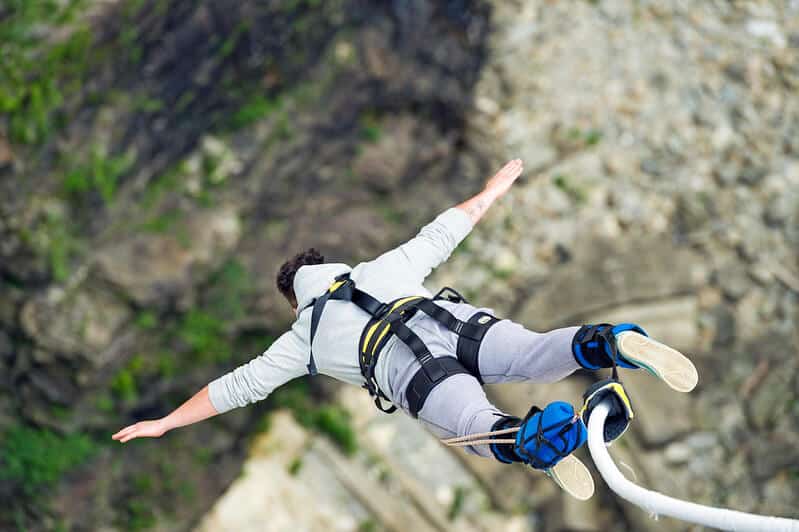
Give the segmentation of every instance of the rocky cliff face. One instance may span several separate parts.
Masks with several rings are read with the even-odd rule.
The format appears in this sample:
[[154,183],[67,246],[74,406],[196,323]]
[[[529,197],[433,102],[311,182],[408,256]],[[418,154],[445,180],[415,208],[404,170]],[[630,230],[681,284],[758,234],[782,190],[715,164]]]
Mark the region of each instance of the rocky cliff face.
[[[638,411],[633,430],[613,449],[645,485],[702,502],[796,517],[799,402],[799,339],[797,329],[799,222],[799,7],[783,2],[685,4],[681,2],[392,2],[200,3],[177,1],[96,5],[56,32],[52,43],[18,53],[56,59],[75,68],[45,68],[47,61],[27,62],[29,87],[59,86],[60,99],[30,88],[7,114],[2,158],[0,297],[0,428],[4,429],[1,496],[13,501],[0,523],[40,529],[64,528],[264,529],[355,529],[674,530],[682,525],[649,517],[604,492],[585,505],[565,498],[537,474],[447,452],[408,419],[376,415],[363,392],[317,382],[309,392],[329,404],[320,411],[297,390],[153,441],[110,447],[110,433],[130,421],[163,415],[216,376],[255,356],[292,318],[273,287],[274,272],[286,255],[313,244],[333,259],[356,262],[398,243],[437,212],[477,190],[490,169],[509,157],[523,157],[528,176],[488,216],[429,284],[453,284],[479,303],[536,330],[589,321],[638,321],[652,334],[694,356],[700,371],[700,386],[691,396],[677,396],[640,374],[623,375]],[[498,404],[514,414],[556,398],[575,401],[594,375],[579,374],[559,384],[495,387],[489,390]],[[277,415],[265,430],[264,412],[287,405],[296,416]],[[338,448],[318,432],[333,434]]]

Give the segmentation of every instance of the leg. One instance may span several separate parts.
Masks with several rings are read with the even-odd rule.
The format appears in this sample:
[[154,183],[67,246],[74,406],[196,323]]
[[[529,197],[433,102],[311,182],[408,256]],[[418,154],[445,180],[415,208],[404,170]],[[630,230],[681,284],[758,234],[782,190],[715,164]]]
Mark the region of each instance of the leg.
[[[491,431],[496,422],[506,415],[489,402],[482,387],[472,375],[460,374],[446,379],[432,390],[417,418],[428,430],[440,438],[448,438]],[[469,452],[486,457],[494,456],[487,445],[464,447]]]
[[570,327],[557,329],[544,333],[534,332],[511,320],[505,319],[493,325],[487,332],[481,344],[478,357],[481,376],[486,383],[512,382],[516,381],[553,382],[564,378],[581,367],[574,358],[571,347],[572,340],[579,327]]

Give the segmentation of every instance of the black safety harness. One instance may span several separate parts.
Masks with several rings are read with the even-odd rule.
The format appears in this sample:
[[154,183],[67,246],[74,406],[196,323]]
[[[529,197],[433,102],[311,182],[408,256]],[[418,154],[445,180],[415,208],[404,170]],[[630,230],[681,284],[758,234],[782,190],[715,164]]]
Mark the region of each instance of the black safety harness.
[[[374,399],[377,408],[390,414],[396,410],[396,406],[384,407],[380,399],[390,400],[379,387],[375,378],[375,369],[380,352],[392,335],[396,335],[413,353],[421,367],[412,378],[406,390],[406,396],[411,414],[416,418],[431,390],[447,378],[457,374],[471,374],[482,383],[478,363],[479,346],[487,330],[500,319],[486,312],[477,312],[467,321],[460,320],[444,308],[435,304],[435,300],[445,300],[458,303],[467,301],[459,293],[446,286],[432,298],[417,296],[404,297],[387,303],[382,302],[356,287],[348,272],[338,276],[325,293],[312,301],[308,306],[313,306],[310,333],[311,348],[307,367],[310,376],[318,373],[313,354],[313,341],[326,304],[330,300],[350,301],[371,316],[359,340],[359,363],[361,372],[365,380],[364,386]],[[434,357],[420,338],[405,324],[419,309],[459,336],[455,356]]]

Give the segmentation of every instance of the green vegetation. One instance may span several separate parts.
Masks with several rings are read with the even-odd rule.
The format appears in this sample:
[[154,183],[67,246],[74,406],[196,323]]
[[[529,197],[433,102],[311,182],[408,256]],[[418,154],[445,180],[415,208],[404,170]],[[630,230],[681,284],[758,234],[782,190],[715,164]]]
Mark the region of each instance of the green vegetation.
[[135,376],[131,370],[126,368],[119,371],[113,379],[110,386],[116,397],[125,402],[134,402],[138,397],[138,389]]
[[3,5],[3,16],[0,20],[0,40],[3,44],[3,59],[0,66],[0,113],[6,117],[9,136],[12,142],[33,144],[45,141],[59,122],[57,114],[66,99],[80,90],[82,77],[86,71],[92,37],[86,28],[73,28],[65,39],[46,47],[42,46],[41,36],[43,28],[49,30],[46,34],[54,34],[57,28],[63,28],[72,22],[83,4],[84,0],[68,0],[64,2],[53,0],[10,0]]
[[240,319],[245,316],[245,310],[242,300],[253,290],[253,283],[249,273],[243,265],[235,259],[230,259],[209,279],[209,287],[206,294],[210,311],[219,319],[228,321]]
[[118,524],[122,526],[125,530],[138,531],[149,529],[156,525],[157,519],[153,507],[153,502],[149,497],[136,495],[126,500],[125,504],[126,514],[125,518],[120,520]]
[[288,467],[288,471],[291,476],[297,476],[302,468],[303,464],[302,458],[296,456],[290,463]]
[[237,130],[248,126],[272,114],[281,108],[283,102],[278,98],[270,98],[262,94],[255,94],[247,101],[231,116],[229,125],[232,130]]
[[368,112],[361,114],[360,121],[360,136],[367,142],[374,143],[379,141],[382,133],[380,127],[378,118],[376,114]]
[[70,270],[69,264],[74,255],[81,249],[80,243],[73,234],[64,211],[63,205],[56,203],[45,209],[43,214],[33,228],[21,230],[20,238],[29,246],[34,253],[45,258],[52,277],[58,282],[63,282],[68,278]]
[[320,403],[312,397],[306,380],[297,380],[281,387],[271,396],[274,406],[290,409],[298,423],[307,428],[312,429],[327,435],[346,455],[353,455],[358,449],[356,434],[351,422],[351,414],[340,405]]
[[357,531],[360,532],[376,532],[379,528],[377,523],[372,519],[366,519],[359,523]]
[[48,430],[19,425],[13,425],[7,429],[0,443],[0,481],[9,481],[17,484],[26,496],[32,497],[38,494],[39,490],[52,486],[68,471],[84,462],[93,455],[98,446],[88,435],[74,434],[63,436]]
[[227,361],[233,353],[224,332],[224,324],[215,316],[200,309],[193,309],[183,316],[178,326],[177,333],[179,337],[202,362]]
[[250,29],[251,25],[248,21],[241,21],[222,43],[218,51],[219,56],[223,58],[229,56],[234,51],[235,47],[242,35]]
[[144,330],[150,330],[156,327],[157,321],[157,317],[155,313],[151,311],[143,311],[138,314],[135,321],[136,326]]
[[461,513],[463,509],[464,504],[467,491],[463,486],[456,486],[453,497],[448,513],[448,519],[453,522]]
[[80,198],[89,193],[94,192],[98,194],[107,205],[113,201],[119,178],[130,168],[133,162],[132,156],[107,157],[97,146],[91,152],[88,162],[79,165],[67,174],[63,183],[64,189],[71,198]]
[[575,185],[571,177],[564,174],[558,174],[553,177],[553,184],[564,192],[577,203],[580,204],[584,203],[587,199],[585,190]]
[[78,248],[71,234],[67,229],[63,221],[49,217],[47,227],[48,225],[49,239],[50,244],[47,248],[48,259],[51,273],[54,279],[59,282],[65,281],[69,275],[69,263],[71,255]]
[[577,127],[571,127],[566,134],[566,138],[571,141],[577,143],[581,143],[587,146],[592,146],[597,144],[602,139],[602,131],[593,127],[584,131]]

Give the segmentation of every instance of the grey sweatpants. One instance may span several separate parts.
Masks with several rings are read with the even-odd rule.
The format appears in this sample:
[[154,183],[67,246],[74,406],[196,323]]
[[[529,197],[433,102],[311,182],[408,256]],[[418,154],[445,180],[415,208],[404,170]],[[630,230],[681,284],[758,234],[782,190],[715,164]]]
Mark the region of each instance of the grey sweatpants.
[[[481,344],[478,356],[479,369],[485,383],[529,381],[542,383],[560,380],[580,368],[571,351],[571,341],[579,327],[562,328],[543,333],[534,332],[511,320],[503,319],[492,326],[486,333]],[[418,416],[420,421],[434,434],[442,438],[487,432],[503,413],[489,402],[481,385],[474,376],[459,374],[446,379],[432,390]],[[381,388],[396,405],[409,413],[405,389],[420,366],[408,347],[399,340],[387,346],[378,363],[377,376]],[[435,357],[455,355],[458,336],[424,314],[414,318],[409,324]],[[435,301],[463,321],[468,320],[475,312],[492,310],[463,303],[457,304],[444,301]],[[492,456],[487,445],[466,447],[471,452],[484,456]]]

